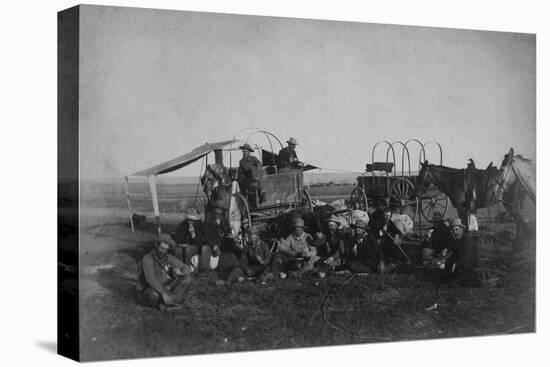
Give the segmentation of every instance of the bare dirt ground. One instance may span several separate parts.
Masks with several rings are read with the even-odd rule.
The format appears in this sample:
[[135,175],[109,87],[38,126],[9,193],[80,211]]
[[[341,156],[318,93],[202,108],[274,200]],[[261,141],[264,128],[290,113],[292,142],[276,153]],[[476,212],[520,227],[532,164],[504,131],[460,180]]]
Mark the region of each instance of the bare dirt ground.
[[[511,247],[506,241],[514,229],[511,223],[481,223],[482,229],[479,239],[482,268],[493,281],[487,286],[448,283],[439,272],[413,268],[405,273],[386,275],[382,289],[380,276],[334,276],[323,279],[307,278],[281,280],[262,285],[251,282],[221,286],[215,285],[212,279],[195,279],[188,290],[188,296],[183,309],[162,312],[142,306],[136,297],[135,288],[137,261],[153,247],[154,233],[152,226],[145,224],[132,234],[127,223],[127,213],[122,209],[89,208],[81,219],[80,278],[81,334],[82,356],[86,360],[240,351],[453,337],[533,332],[535,328],[535,262],[534,245],[520,257],[512,256]],[[167,222],[176,223],[179,215],[173,214],[167,216]]]

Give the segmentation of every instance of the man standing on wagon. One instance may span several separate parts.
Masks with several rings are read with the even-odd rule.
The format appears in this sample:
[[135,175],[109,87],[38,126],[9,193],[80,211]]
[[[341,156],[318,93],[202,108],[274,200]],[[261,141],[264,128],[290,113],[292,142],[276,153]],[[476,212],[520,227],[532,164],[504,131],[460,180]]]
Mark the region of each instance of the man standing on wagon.
[[279,153],[277,165],[279,172],[283,172],[287,171],[291,169],[298,169],[303,167],[303,163],[299,162],[295,149],[298,144],[295,138],[292,137],[291,136],[287,142],[288,146],[280,150]]
[[248,143],[246,143],[239,147],[243,153],[243,158],[239,161],[238,178],[238,182],[241,190],[247,194],[247,199],[251,207],[257,207],[261,201],[262,189],[261,184],[261,180],[263,176],[263,171],[262,164],[259,159],[250,154],[254,151]]

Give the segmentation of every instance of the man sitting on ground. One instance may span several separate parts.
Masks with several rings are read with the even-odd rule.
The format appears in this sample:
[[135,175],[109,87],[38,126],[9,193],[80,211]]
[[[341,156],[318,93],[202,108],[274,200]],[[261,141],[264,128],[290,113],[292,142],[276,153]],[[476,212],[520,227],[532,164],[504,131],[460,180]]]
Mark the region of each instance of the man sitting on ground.
[[158,307],[162,309],[168,306],[177,306],[183,299],[185,289],[185,285],[191,281],[192,268],[168,253],[169,249],[177,244],[168,235],[164,234],[157,242],[156,247],[144,256],[138,267],[138,283],[137,287],[138,293],[143,302],[149,306],[154,307]]
[[347,269],[354,273],[373,273],[378,272],[385,273],[384,254],[379,241],[371,234],[367,234],[367,223],[360,219],[358,219],[353,226],[354,230],[354,235],[350,243],[346,243],[346,265]]
[[392,209],[387,207],[378,209],[373,213],[373,217],[369,228],[369,232],[379,243],[384,253],[385,261],[392,267],[407,260],[402,253],[400,249],[403,234],[395,225],[391,219],[392,217]]
[[423,252],[422,250],[423,261],[425,265],[433,264],[438,265],[444,264],[445,257],[447,256],[448,250],[447,248],[451,245],[453,240],[448,220],[444,220],[442,214],[438,211],[433,213],[432,219],[433,225],[431,229],[429,229],[423,242]]
[[185,220],[183,221],[177,226],[175,234],[173,238],[177,244],[177,247],[174,251],[174,255],[179,258],[182,259],[185,264],[191,265],[192,256],[199,254],[199,270],[203,271],[207,271],[211,270],[210,261],[212,254],[219,254],[219,248],[216,246],[211,247],[207,242],[205,234],[205,229],[200,216],[195,208],[189,208],[186,212]]
[[245,276],[243,269],[242,270],[240,259],[241,255],[241,251],[238,247],[235,239],[231,236],[225,236],[221,238],[221,247],[222,251],[219,257],[219,263],[216,269],[219,279],[215,282],[218,284],[223,284],[226,282],[243,281]]
[[455,218],[451,220],[451,228],[453,240],[451,248],[452,248],[452,254],[448,259],[446,268],[452,273],[472,273],[476,271],[479,265],[479,256],[477,244],[469,234],[465,232],[465,228],[460,218]]
[[301,273],[313,269],[315,263],[319,258],[317,255],[315,247],[312,244],[312,237],[304,231],[304,220],[301,218],[295,218],[293,222],[293,231],[287,238],[279,242],[277,252],[273,260],[271,269],[273,273],[279,273],[282,278],[286,277],[286,271],[298,271]]
[[245,274],[249,277],[264,277],[267,273],[271,264],[272,254],[270,247],[265,241],[261,240],[259,231],[257,227],[252,227],[250,230],[250,240],[240,259],[241,266]]
[[317,249],[317,252],[320,258],[315,265],[319,270],[320,275],[334,271],[336,267],[341,265],[340,256],[340,252],[344,247],[344,236],[339,229],[340,223],[339,218],[334,215],[327,219],[327,232],[321,236],[315,241]]

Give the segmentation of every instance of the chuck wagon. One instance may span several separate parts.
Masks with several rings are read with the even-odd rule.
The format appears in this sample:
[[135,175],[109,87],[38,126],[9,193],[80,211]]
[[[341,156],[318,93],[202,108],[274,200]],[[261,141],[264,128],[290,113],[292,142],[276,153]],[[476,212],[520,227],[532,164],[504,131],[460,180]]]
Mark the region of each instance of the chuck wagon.
[[[427,222],[432,222],[433,213],[439,212],[444,216],[448,210],[449,199],[434,186],[430,186],[423,192],[418,192],[416,185],[418,174],[414,175],[411,169],[411,157],[410,152],[411,144],[417,145],[419,152],[418,163],[420,172],[420,163],[426,160],[426,147],[433,146],[438,150],[440,164],[442,164],[442,149],[440,144],[436,142],[423,143],[416,139],[411,139],[405,142],[398,141],[394,142],[380,141],[373,146],[371,154],[371,163],[367,163],[365,172],[357,177],[357,183],[350,196],[350,203],[353,208],[368,211],[374,207],[385,206],[392,208],[402,214],[406,214],[414,220],[419,211]],[[376,161],[377,148],[385,147],[385,159]],[[396,152],[401,153],[400,160],[396,160]]]
[[[183,168],[202,159],[200,184],[204,197],[204,215],[206,220],[216,212],[222,212],[234,235],[243,234],[253,225],[262,223],[299,207],[312,207],[311,199],[303,183],[303,172],[318,168],[307,164],[301,164],[299,169],[291,169],[279,170],[277,164],[279,149],[283,148],[281,141],[270,132],[258,129],[244,129],[237,133],[233,139],[215,143],[207,143],[184,155],[125,177],[126,194],[132,231],[134,227],[131,198],[128,189],[128,179],[134,177],[146,177],[148,181],[158,232],[162,232],[156,181],[158,176]],[[261,161],[261,192],[253,194],[247,192],[238,182],[238,168],[240,157],[240,146],[246,143],[254,150],[254,155]],[[263,136],[265,146],[254,143]],[[236,138],[247,130],[248,135],[243,139]],[[208,159],[213,153],[215,162],[209,164]],[[189,200],[184,200],[183,206],[189,206]]]

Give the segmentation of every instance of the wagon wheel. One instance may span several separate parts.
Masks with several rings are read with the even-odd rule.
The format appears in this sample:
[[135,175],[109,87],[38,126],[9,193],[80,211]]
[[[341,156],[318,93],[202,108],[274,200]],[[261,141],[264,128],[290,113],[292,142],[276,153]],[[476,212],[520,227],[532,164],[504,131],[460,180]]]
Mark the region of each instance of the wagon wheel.
[[368,212],[368,200],[366,195],[364,191],[361,187],[357,186],[353,189],[353,190],[350,196],[350,200],[351,208],[354,210],[361,210],[363,211]]
[[406,214],[414,221],[418,211],[418,199],[415,192],[414,185],[409,179],[402,177],[396,180],[395,180],[390,189],[389,196],[391,204],[399,209],[400,214]]
[[444,194],[440,193],[436,196],[430,196],[422,197],[420,201],[420,210],[423,217],[429,222],[433,222],[432,218],[434,212],[439,211],[442,215],[444,217],[448,210],[449,202],[449,198]]

